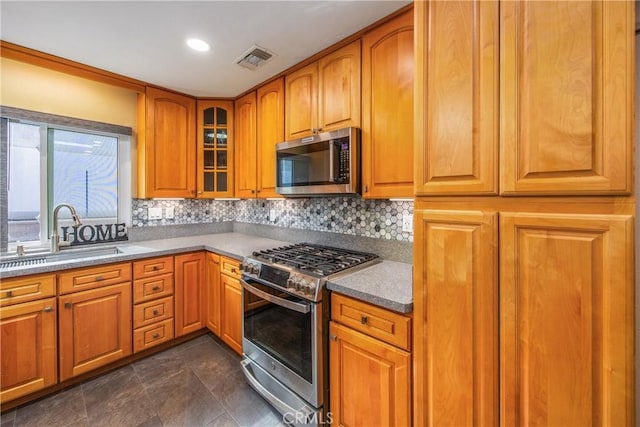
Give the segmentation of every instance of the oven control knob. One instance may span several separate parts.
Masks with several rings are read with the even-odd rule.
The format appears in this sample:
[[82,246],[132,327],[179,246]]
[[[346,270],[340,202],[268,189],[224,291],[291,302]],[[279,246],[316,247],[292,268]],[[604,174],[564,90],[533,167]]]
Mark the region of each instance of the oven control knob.
[[304,287],[303,292],[304,290],[304,294],[309,295],[313,295],[314,293],[314,287],[312,284],[308,284],[310,285]]
[[257,275],[259,272],[259,266],[256,264],[252,264],[250,265],[249,266],[249,272]]
[[295,284],[295,283],[294,279],[290,277],[287,281],[286,284],[287,288],[294,288]]

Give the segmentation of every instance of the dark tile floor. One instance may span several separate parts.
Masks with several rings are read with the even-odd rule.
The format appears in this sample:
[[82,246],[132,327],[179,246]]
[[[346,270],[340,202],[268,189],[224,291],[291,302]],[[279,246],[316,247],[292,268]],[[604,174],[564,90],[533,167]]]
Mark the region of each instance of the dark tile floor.
[[241,426],[284,427],[280,414],[247,385],[240,370],[240,358],[222,343],[208,334],[51,396],[8,412],[1,417],[1,427],[39,426],[54,427],[79,427],[83,426],[100,427],[140,426],[149,427],[188,427],[192,426],[221,427]]

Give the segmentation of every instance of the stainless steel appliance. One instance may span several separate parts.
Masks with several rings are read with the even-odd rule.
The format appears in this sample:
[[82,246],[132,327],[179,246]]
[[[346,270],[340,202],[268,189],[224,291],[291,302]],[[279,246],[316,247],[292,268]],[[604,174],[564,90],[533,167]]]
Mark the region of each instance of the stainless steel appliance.
[[254,253],[243,261],[242,267],[243,307],[243,352],[242,369],[250,385],[284,415],[285,421],[295,425],[318,425],[326,421],[326,405],[328,401],[328,334],[329,302],[326,296],[325,282],[355,268],[366,266],[380,261],[378,255],[304,243]]
[[360,175],[359,128],[345,128],[339,130],[326,132],[295,140],[283,142],[276,145],[276,174],[277,178],[276,191],[280,194],[287,196],[307,196],[333,194],[357,194],[360,190]]

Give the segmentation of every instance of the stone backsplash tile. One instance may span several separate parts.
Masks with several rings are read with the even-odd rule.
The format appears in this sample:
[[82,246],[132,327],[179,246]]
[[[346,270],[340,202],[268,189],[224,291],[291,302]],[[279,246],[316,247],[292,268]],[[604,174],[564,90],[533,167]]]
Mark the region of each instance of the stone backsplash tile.
[[[166,200],[134,199],[132,205],[132,227],[141,227],[184,224],[195,224],[234,221],[246,223],[268,225],[287,228],[330,232],[383,239],[410,242],[414,241],[412,233],[402,231],[402,214],[413,214],[413,201],[367,200],[351,197],[322,197],[278,200]],[[159,207],[164,209],[168,207],[174,207],[174,219],[148,220],[148,211],[149,207]]]

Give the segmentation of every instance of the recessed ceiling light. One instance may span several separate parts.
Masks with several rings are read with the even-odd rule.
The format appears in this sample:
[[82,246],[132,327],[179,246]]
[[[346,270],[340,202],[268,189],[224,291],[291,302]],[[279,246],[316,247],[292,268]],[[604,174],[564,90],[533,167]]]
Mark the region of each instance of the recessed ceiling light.
[[205,52],[210,50],[210,47],[208,43],[200,39],[195,38],[191,38],[186,40],[186,42],[189,47],[197,51],[201,52]]

